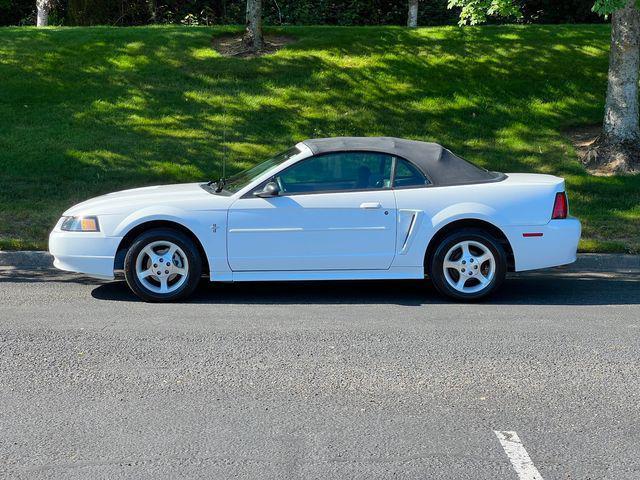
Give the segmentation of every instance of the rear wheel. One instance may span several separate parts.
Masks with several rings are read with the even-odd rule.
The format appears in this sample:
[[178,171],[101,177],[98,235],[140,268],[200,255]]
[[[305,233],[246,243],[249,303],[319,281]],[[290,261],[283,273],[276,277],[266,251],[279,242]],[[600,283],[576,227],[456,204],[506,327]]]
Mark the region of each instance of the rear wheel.
[[127,283],[133,292],[142,299],[149,302],[167,302],[179,300],[188,297],[198,285],[202,272],[202,260],[198,251],[192,240],[179,231],[170,229],[155,229],[145,232],[136,238],[126,254],[124,268]]
[[437,248],[432,257],[429,267],[429,274],[437,290],[443,294],[457,300],[468,301],[477,300],[493,293],[502,283],[506,275],[506,256],[503,246],[492,236],[481,229],[466,229],[453,232],[446,237]]

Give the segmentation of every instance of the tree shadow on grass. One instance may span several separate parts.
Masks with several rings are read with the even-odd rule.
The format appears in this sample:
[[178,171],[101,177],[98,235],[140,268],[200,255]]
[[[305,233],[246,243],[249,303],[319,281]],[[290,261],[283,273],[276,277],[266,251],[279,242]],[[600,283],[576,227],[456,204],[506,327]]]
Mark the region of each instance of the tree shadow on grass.
[[[601,179],[590,177],[568,153],[560,130],[567,125],[594,122],[601,116],[606,80],[608,33],[607,26],[535,27],[501,27],[471,29],[335,28],[307,27],[272,30],[297,36],[300,41],[270,56],[251,59],[221,58],[210,48],[211,36],[235,32],[233,28],[54,29],[45,31],[10,29],[2,31],[0,71],[6,104],[0,103],[0,146],[6,144],[0,163],[5,188],[0,191],[0,236],[44,240],[51,225],[67,206],[98,194],[135,186],[203,180],[219,176],[222,158],[226,158],[228,174],[240,171],[304,138],[343,135],[385,135],[436,141],[490,170],[550,173],[567,177],[573,212],[587,218],[584,229],[588,236],[615,231],[616,222],[632,222],[639,199],[640,178]],[[629,227],[630,238],[638,228]]]

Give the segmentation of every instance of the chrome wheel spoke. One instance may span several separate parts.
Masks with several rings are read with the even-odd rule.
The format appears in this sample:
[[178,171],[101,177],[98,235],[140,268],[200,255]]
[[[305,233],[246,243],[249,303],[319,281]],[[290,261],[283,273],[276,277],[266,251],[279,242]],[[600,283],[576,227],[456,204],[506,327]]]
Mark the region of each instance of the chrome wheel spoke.
[[461,291],[463,290],[467,280],[468,280],[468,278],[461,275],[458,281],[456,282],[455,287],[457,289]]
[[147,278],[147,277],[155,275],[156,273],[153,268],[149,268],[149,269],[143,271],[138,275],[142,278]]
[[187,274],[187,270],[185,268],[175,267],[173,269],[173,273],[174,273],[178,275],[184,276]]
[[461,263],[448,260],[445,260],[444,263],[444,268],[447,269],[451,269],[460,270],[460,264]]
[[471,256],[470,255],[469,246],[469,242],[463,242],[460,245],[461,250],[462,248],[462,254],[463,258]]
[[157,257],[157,255],[149,245],[148,245],[141,251],[144,253],[148,255],[152,262],[155,262]]
[[164,277],[160,278],[160,293],[167,293],[169,289],[168,288],[168,279],[167,277]]
[[476,262],[477,261],[479,266],[483,264],[485,262],[493,258],[491,254],[487,252],[484,253],[484,254],[476,258]]

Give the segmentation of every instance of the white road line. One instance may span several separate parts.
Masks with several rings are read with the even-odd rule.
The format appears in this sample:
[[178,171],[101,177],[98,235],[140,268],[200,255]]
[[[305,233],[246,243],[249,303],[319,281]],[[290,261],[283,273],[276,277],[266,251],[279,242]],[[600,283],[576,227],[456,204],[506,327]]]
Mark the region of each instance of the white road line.
[[494,431],[510,461],[520,480],[544,480],[533,463],[517,434],[515,431]]

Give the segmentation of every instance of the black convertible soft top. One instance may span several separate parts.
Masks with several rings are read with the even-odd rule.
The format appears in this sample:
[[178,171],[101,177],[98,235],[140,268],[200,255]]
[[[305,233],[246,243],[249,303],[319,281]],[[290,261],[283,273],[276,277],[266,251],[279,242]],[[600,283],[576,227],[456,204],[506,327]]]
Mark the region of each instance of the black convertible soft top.
[[476,166],[457,156],[447,149],[438,144],[390,137],[336,137],[332,138],[309,139],[303,142],[315,154],[350,151],[365,151],[380,152],[404,158],[418,167],[431,182],[435,186],[443,186],[493,182],[503,180],[507,176],[498,172],[491,172]]

